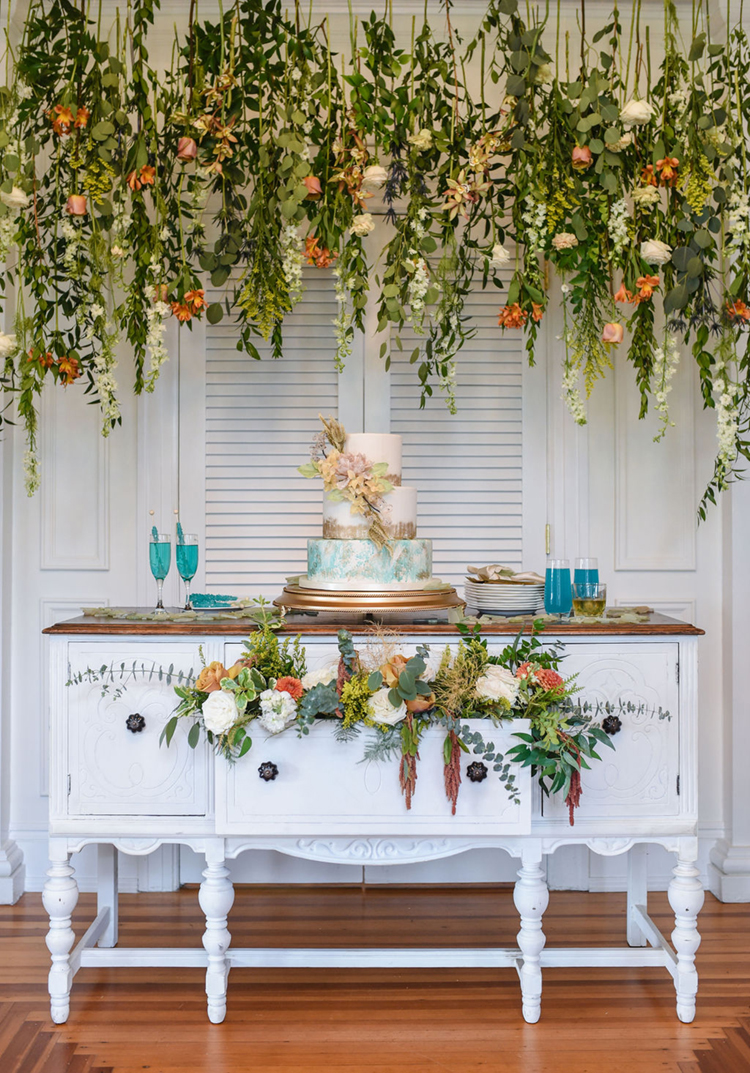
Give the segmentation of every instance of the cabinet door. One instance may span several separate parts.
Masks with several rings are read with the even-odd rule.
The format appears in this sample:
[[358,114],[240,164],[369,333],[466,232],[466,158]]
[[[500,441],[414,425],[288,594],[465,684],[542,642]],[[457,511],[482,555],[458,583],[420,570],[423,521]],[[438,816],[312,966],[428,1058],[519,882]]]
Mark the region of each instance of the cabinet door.
[[[123,686],[117,679],[103,697],[101,683],[73,685],[66,690],[68,727],[69,815],[186,815],[206,815],[208,799],[208,754],[202,741],[194,751],[187,743],[187,726],[179,725],[169,747],[158,742],[162,730],[178,702],[172,685],[159,677],[158,668],[197,672],[201,664],[197,644],[70,644],[69,649],[70,671],[74,672],[106,665],[145,666],[146,672],[127,679]],[[143,728],[135,731],[128,728],[127,719],[134,714],[142,716]]]
[[[627,701],[669,711],[670,718],[661,718],[651,712],[620,712],[622,728],[610,738],[615,750],[602,746],[598,751],[602,761],[591,761],[591,769],[582,773],[583,793],[576,820],[655,816],[663,818],[679,814],[679,762],[678,645],[674,643],[626,644],[620,646],[569,643],[561,669],[566,677],[576,673],[582,701]],[[543,799],[544,818],[567,820],[567,809],[559,797]]]

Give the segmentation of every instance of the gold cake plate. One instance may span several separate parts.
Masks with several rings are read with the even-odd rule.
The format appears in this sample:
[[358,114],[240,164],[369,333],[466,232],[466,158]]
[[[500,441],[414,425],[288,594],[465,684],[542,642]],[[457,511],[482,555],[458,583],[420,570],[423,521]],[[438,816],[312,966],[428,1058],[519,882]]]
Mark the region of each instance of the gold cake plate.
[[361,613],[365,614],[382,613],[391,614],[428,612],[443,609],[465,607],[465,602],[452,587],[446,586],[439,588],[414,591],[342,591],[313,589],[290,583],[284,589],[280,596],[273,603],[286,611]]

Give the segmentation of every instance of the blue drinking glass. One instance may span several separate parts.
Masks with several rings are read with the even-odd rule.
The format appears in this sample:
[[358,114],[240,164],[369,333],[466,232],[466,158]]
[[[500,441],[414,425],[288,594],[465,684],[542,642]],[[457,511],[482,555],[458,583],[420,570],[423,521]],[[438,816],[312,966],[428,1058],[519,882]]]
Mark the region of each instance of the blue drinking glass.
[[545,609],[548,615],[568,615],[572,609],[572,588],[570,566],[569,559],[550,559],[547,563],[545,579]]
[[171,559],[171,540],[170,535],[151,531],[149,547],[149,560],[151,572],[157,583],[157,597],[156,610],[164,609],[162,597],[163,589],[163,583],[169,571]]
[[177,569],[185,585],[185,610],[192,610],[190,595],[190,583],[198,570],[198,537],[194,534],[184,534],[179,528],[175,552]]
[[579,558],[575,560],[574,582],[578,587],[579,596],[594,597],[596,587],[599,583],[598,559],[590,557],[588,558]]

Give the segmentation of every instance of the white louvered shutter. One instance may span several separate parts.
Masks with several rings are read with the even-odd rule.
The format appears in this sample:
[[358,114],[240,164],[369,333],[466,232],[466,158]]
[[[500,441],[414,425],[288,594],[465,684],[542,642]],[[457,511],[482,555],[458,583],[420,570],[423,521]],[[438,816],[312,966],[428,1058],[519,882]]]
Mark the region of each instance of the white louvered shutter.
[[502,293],[490,288],[469,295],[465,308],[478,332],[464,346],[457,357],[456,416],[450,414],[437,384],[424,410],[419,410],[420,392],[416,366],[409,364],[409,356],[420,338],[402,331],[403,352],[391,346],[391,431],[403,436],[403,483],[417,487],[419,499],[418,536],[433,538],[434,575],[461,587],[469,564],[479,566],[494,562],[520,569],[523,561],[522,440],[522,402],[523,332],[503,332],[496,324]]
[[320,480],[307,480],[297,473],[297,467],[308,459],[308,447],[319,427],[318,413],[338,415],[338,379],[333,360],[335,347],[332,322],[337,312],[331,274],[327,270],[305,270],[306,294],[284,323],[284,357],[273,362],[269,345],[258,339],[255,343],[264,360],[258,362],[236,349],[237,331],[230,318],[206,329],[206,592],[273,597],[280,593],[286,576],[306,571],[307,538],[320,536],[322,524],[322,486]]

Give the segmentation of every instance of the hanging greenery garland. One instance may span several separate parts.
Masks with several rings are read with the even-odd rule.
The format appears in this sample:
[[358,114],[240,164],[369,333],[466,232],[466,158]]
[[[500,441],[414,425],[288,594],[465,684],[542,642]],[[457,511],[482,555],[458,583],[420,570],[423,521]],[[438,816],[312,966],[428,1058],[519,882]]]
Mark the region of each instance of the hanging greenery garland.
[[[438,385],[453,411],[456,358],[473,329],[464,304],[475,283],[504,289],[500,273],[513,272],[498,313],[499,331],[523,331],[530,362],[549,300],[550,263],[561,279],[565,315],[563,393],[574,420],[585,424],[587,395],[611,365],[615,347],[626,350],[641,396],[641,415],[654,408],[662,437],[671,424],[667,397],[682,353],[693,353],[705,406],[716,410],[719,441],[714,473],[698,509],[702,517],[750,454],[750,381],[743,337],[750,324],[750,188],[746,150],[750,109],[750,47],[740,19],[720,40],[712,40],[708,4],[695,0],[690,26],[680,34],[673,0],[664,2],[663,59],[657,69],[639,0],[624,19],[617,6],[603,28],[588,39],[583,3],[577,42],[561,32],[561,17],[522,16],[516,0],[491,0],[474,39],[462,42],[451,21],[451,1],[443,0],[444,24],[413,20],[409,41],[396,41],[389,14],[351,21],[349,54],[333,53],[328,18],[304,18],[297,3],[290,15],[281,0],[239,0],[217,21],[198,21],[192,0],[186,32],[175,37],[170,70],[158,74],[148,60],[147,41],[159,0],[134,0],[111,28],[67,0],[32,0],[20,46],[7,52],[5,88],[0,89],[0,248],[15,305],[5,315],[14,332],[0,335],[1,386],[27,432],[26,481],[31,494],[39,483],[37,455],[38,398],[46,381],[66,386],[80,379],[101,405],[103,434],[120,422],[115,368],[117,347],[127,342],[135,358],[135,393],[153,390],[165,359],[164,331],[173,317],[189,330],[196,319],[234,318],[239,348],[258,360],[257,338],[268,340],[275,358],[283,353],[283,322],[302,294],[302,267],[331,268],[335,277],[337,366],[345,365],[374,285],[379,331],[414,331],[421,342],[411,355],[425,399]],[[380,190],[392,234],[375,272],[367,241],[375,223],[367,205]],[[207,280],[223,300],[206,304]]]

